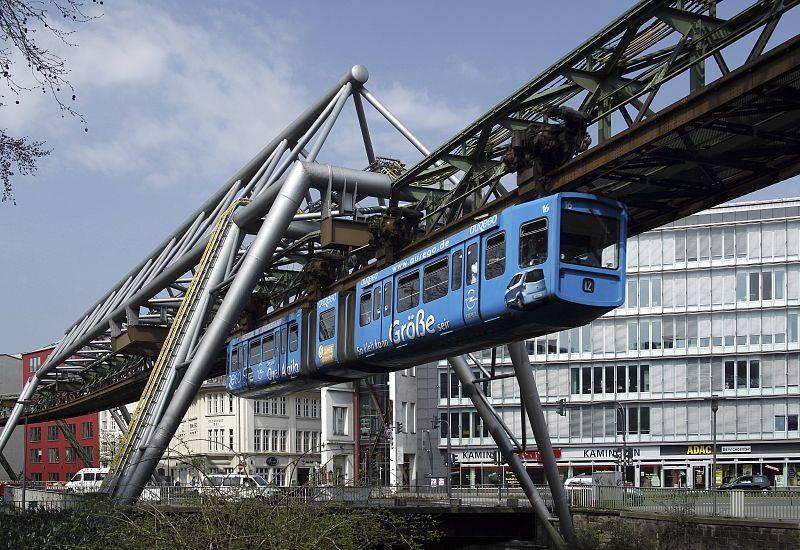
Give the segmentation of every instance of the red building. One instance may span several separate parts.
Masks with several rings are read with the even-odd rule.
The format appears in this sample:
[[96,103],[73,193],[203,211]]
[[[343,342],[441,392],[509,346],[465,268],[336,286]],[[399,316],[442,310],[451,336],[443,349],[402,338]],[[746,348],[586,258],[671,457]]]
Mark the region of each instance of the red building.
[[[75,473],[86,466],[54,420],[49,422],[29,423],[25,440],[25,456],[28,480],[36,481],[65,482]],[[66,419],[67,424],[73,433],[85,455],[91,459],[91,466],[99,466],[99,413],[92,413]],[[22,379],[26,382],[43,363],[53,350],[53,345],[23,354],[22,368],[23,372]]]

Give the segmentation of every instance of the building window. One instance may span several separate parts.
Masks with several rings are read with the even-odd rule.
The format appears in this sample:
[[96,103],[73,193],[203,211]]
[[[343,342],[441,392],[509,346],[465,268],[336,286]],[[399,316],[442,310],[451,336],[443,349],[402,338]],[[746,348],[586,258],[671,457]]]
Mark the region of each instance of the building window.
[[484,272],[486,280],[490,280],[503,274],[505,270],[505,233],[501,232],[488,238],[486,242],[486,259]]
[[52,425],[47,427],[47,440],[50,441],[57,441],[58,439],[58,428],[56,425]]
[[287,431],[285,430],[281,430],[280,433],[280,452],[286,452],[287,448]]
[[51,482],[55,482],[59,481],[59,476],[58,472],[48,472],[48,481]]
[[319,340],[324,341],[333,338],[335,335],[335,312],[334,308],[330,308],[320,313],[319,318]]
[[420,283],[418,270],[413,272],[398,279],[397,300],[397,307],[399,313],[418,306],[419,300]]
[[34,427],[29,429],[29,441],[32,442],[37,442],[41,441],[41,427]]
[[341,435],[339,436],[347,435],[346,427],[347,425],[346,419],[347,415],[347,407],[332,406],[333,431],[333,435]]
[[519,254],[519,266],[522,267],[534,266],[542,263],[547,260],[547,222],[546,217],[524,224],[520,227]]
[[30,454],[30,462],[33,464],[40,464],[42,461],[42,449],[38,448],[31,448],[29,452]]
[[59,449],[57,448],[49,448],[48,451],[48,463],[51,464],[57,464],[59,461]]
[[446,258],[426,265],[423,270],[423,302],[427,303],[446,296],[448,289],[448,280],[449,276],[448,269],[448,260]]
[[82,423],[82,437],[85,439],[92,438],[93,436],[93,424],[90,422],[86,422]]
[[416,433],[416,429],[415,425],[416,421],[416,404],[412,402],[409,405],[407,420],[407,430],[412,434]]
[[94,461],[94,447],[92,446],[84,446],[83,449],[84,454],[90,463]]
[[359,322],[360,326],[364,326],[370,323],[371,319],[372,301],[372,294],[369,290],[362,293],[359,303]]
[[39,357],[32,357],[28,359],[29,372],[32,373],[36,372],[41,364],[41,358]]
[[68,446],[65,450],[65,463],[74,463],[75,461],[75,452],[74,448]]

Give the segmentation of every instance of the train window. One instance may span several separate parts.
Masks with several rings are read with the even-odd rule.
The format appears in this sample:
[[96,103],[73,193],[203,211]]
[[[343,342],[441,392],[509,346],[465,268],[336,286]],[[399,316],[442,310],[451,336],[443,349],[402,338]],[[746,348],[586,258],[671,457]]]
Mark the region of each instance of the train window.
[[289,351],[292,352],[297,351],[298,347],[298,326],[296,322],[292,322],[289,326]]
[[618,265],[619,253],[619,220],[591,213],[563,210],[561,218],[561,233],[560,258],[562,262],[581,265],[611,269],[616,269]]
[[492,236],[487,239],[486,244],[485,277],[488,280],[494,278],[503,274],[505,270],[505,231]]
[[238,370],[239,368],[239,357],[238,348],[233,348],[231,352],[231,370]]
[[373,296],[373,320],[379,320],[381,313],[381,289],[379,285],[374,289]]
[[392,282],[385,282],[383,289],[384,300],[383,307],[383,317],[389,316],[391,312],[392,300]]
[[249,365],[255,365],[259,363],[261,359],[261,349],[260,340],[253,340],[249,345]]
[[402,312],[417,306],[419,302],[419,296],[420,284],[418,271],[413,272],[398,279],[397,302],[397,311]]
[[461,288],[462,279],[463,255],[463,251],[456,251],[452,256],[451,282],[451,286],[452,290],[457,290]]
[[543,269],[533,269],[525,274],[524,283],[533,283],[544,280]]
[[370,323],[371,317],[371,291],[365,291],[361,296],[359,304],[359,322],[360,326],[364,326]]
[[333,307],[321,312],[319,318],[319,340],[324,341],[334,337],[335,335],[335,311]]
[[423,270],[423,302],[427,303],[442,297],[446,295],[448,291],[448,258],[443,259],[426,265]]
[[526,267],[540,264],[547,260],[547,222],[546,218],[541,218],[524,224],[520,227],[519,250],[519,267]]
[[467,284],[470,285],[478,283],[478,253],[477,244],[473,244],[467,247]]
[[270,335],[265,337],[263,341],[263,349],[264,361],[268,361],[274,358],[275,352],[275,340],[274,335]]

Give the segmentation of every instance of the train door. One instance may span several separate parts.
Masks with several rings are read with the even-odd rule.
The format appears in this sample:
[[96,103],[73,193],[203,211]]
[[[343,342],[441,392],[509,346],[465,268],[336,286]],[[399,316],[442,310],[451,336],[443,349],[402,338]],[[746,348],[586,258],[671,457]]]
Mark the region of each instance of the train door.
[[317,333],[314,344],[316,348],[315,361],[317,368],[321,368],[331,365],[337,361],[337,322],[339,302],[339,294],[335,293],[318,301],[316,311],[316,329]]
[[382,281],[380,285],[382,297],[380,320],[381,332],[381,340],[386,340],[386,348],[391,347],[391,327],[393,320],[393,283],[391,278],[387,278]]
[[282,378],[286,377],[287,371],[286,372],[287,358],[287,342],[288,328],[285,324],[275,331],[276,337],[276,364],[281,377]]
[[480,323],[479,306],[480,287],[479,283],[480,277],[480,236],[465,241],[464,247],[465,251],[464,280],[463,291],[463,315],[465,325],[470,326]]
[[301,313],[299,310],[295,317],[296,321],[290,321],[288,325],[287,377],[293,377],[299,374],[301,370],[302,359],[302,355],[300,343],[300,323],[302,319]]

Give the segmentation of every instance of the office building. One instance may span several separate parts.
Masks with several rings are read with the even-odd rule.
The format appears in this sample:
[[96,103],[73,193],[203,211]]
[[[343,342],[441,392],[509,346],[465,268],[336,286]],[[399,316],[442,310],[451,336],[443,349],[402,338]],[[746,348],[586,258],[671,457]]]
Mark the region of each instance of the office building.
[[[723,205],[629,239],[627,247],[627,294],[625,304],[588,325],[528,341],[527,345],[562,476],[620,467],[623,439],[632,456],[626,474],[635,485],[708,487],[741,474],[766,474],[775,486],[800,486],[800,386],[800,346],[798,339],[800,306],[800,202],[798,198]],[[454,482],[466,485],[495,483],[505,474],[498,466],[494,443],[454,377],[448,376],[447,362],[441,361],[434,368],[419,369],[418,422],[423,429],[417,440],[429,458],[419,461],[421,478],[444,475],[443,459],[448,433],[456,460]],[[490,401],[517,439],[535,449],[529,424],[522,425],[519,390],[514,377],[484,383]],[[717,398],[717,471],[712,473],[712,398]],[[522,454],[535,481],[544,480],[535,452]],[[496,367],[499,374],[512,372],[506,349],[496,349]],[[487,368],[491,362],[490,350],[475,355]],[[566,400],[565,415],[559,415],[558,401]],[[434,444],[424,447],[431,436]]]

